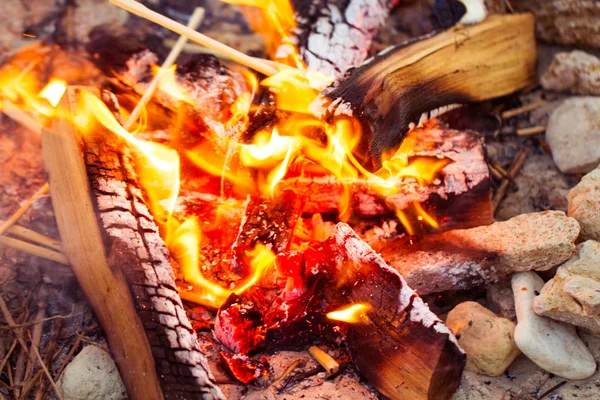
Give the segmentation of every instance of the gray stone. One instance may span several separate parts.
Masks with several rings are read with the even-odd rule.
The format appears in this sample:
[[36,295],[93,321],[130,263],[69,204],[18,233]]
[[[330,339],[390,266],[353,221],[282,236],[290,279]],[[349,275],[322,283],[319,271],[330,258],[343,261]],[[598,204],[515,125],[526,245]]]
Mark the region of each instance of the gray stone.
[[600,162],[600,97],[574,97],[568,99],[555,110],[551,116],[546,131],[546,139],[551,148],[554,160],[560,170],[565,173],[586,173],[597,167]]
[[560,91],[567,91],[574,94],[585,95],[600,95],[600,59],[583,51],[576,50],[569,53],[564,52],[556,54],[549,68],[542,76],[540,82],[543,88],[547,90]]
[[127,398],[125,388],[118,371],[115,363],[110,354],[99,347],[94,345],[89,345],[82,350],[66,367],[58,384],[64,399],[67,400],[119,400]]

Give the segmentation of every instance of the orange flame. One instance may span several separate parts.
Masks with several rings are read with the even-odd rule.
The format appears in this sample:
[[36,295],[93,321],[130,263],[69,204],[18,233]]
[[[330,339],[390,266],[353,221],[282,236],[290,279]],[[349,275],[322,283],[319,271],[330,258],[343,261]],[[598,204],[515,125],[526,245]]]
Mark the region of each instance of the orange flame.
[[370,305],[361,303],[357,303],[343,308],[339,310],[333,311],[326,314],[326,317],[332,320],[340,321],[350,323],[365,323],[369,321],[367,314],[371,309]]
[[[160,225],[166,226],[170,219],[179,190],[180,179],[179,174],[179,156],[175,150],[161,144],[137,139],[120,125],[114,116],[101,100],[89,92],[83,92],[81,98],[82,102],[81,107],[95,117],[105,128],[123,138],[137,151],[139,159],[136,163],[140,182],[147,194],[153,216]],[[75,120],[81,130],[85,132],[89,127],[89,114],[87,118]]]
[[46,99],[55,108],[64,94],[67,86],[66,81],[59,79],[53,78],[42,90],[39,94],[39,97]]
[[259,244],[251,251],[246,252],[246,256],[251,259],[249,276],[237,287],[233,289],[228,289],[213,282],[203,276],[200,257],[203,237],[198,221],[194,218],[190,218],[181,224],[174,233],[169,247],[174,258],[179,264],[184,281],[193,286],[187,287],[180,287],[180,294],[182,298],[211,308],[217,308],[226,301],[231,294],[241,294],[258,282],[268,269],[273,267],[276,257],[274,253],[263,245]]

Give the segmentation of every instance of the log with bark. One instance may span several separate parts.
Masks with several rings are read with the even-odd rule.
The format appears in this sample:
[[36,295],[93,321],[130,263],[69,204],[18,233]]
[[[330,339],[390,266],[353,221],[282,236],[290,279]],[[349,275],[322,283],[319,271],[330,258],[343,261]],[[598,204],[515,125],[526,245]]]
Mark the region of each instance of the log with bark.
[[[130,398],[137,399],[197,399],[223,399],[223,395],[213,379],[177,292],[170,258],[152,216],[145,205],[144,195],[138,185],[130,153],[125,143],[115,135],[100,127],[84,137],[82,150],[79,134],[68,120],[62,119],[56,121],[51,130],[45,131],[43,137],[44,160],[49,174],[52,200],[65,253],[86,296],[101,323]],[[64,111],[75,110],[80,89],[70,87],[61,104]]]
[[344,78],[337,81],[323,92],[323,96],[317,99],[312,106],[315,113],[335,115],[352,114],[364,121],[364,126],[372,135],[365,135],[365,146],[375,166],[379,166],[384,151],[399,145],[407,131],[410,123],[417,121],[421,114],[442,106],[455,103],[478,102],[510,94],[536,82],[536,52],[534,30],[534,17],[530,14],[514,14],[510,15],[493,15],[480,24],[466,27],[460,25],[441,33],[415,39],[407,43],[384,51],[363,65],[348,72]]
[[338,223],[334,235],[320,245],[305,251],[306,273],[320,279],[326,279],[322,290],[328,304],[341,306],[358,302],[368,306],[366,321],[348,324],[345,341],[352,360],[360,372],[383,394],[391,399],[449,399],[458,387],[465,363],[466,357],[450,331],[407,284],[400,274],[391,268],[346,224]]

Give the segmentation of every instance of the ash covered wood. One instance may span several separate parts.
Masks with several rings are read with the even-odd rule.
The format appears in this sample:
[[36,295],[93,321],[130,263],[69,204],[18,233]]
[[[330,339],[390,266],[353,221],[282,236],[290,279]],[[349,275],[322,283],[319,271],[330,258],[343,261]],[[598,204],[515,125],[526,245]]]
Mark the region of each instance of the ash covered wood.
[[388,262],[391,267],[395,268],[420,295],[448,291],[464,290],[503,279],[515,272],[532,270],[545,271],[567,260],[575,250],[575,241],[579,233],[579,225],[575,219],[567,217],[562,211],[548,211],[539,213],[523,214],[506,221],[470,229],[449,231],[444,233],[425,236],[420,239],[409,238],[404,236],[389,240],[380,238],[369,239],[370,244]]
[[449,329],[429,309],[419,296],[409,287],[400,274],[391,268],[346,224],[339,223],[333,236],[320,246],[305,254],[307,261],[307,271],[324,271],[326,278],[324,296],[328,303],[340,305],[359,303],[368,305],[371,311],[365,312],[369,321],[347,324],[346,346],[358,370],[383,394],[392,399],[449,399],[459,385],[466,358]]
[[351,71],[323,92],[325,98],[316,99],[312,109],[318,113],[352,114],[364,120],[372,133],[368,140],[370,153],[377,166],[384,151],[398,145],[402,140],[411,122],[416,122],[422,113],[448,104],[481,101],[509,94],[535,82],[536,53],[534,31],[534,17],[529,14],[493,15],[480,24],[468,27],[459,26],[438,34],[418,38],[399,46],[384,51],[365,64]]
[[[358,217],[369,218],[394,214],[394,210],[404,210],[411,207],[414,202],[421,204],[424,209],[436,216],[441,230],[464,228],[493,223],[489,172],[483,149],[483,140],[476,132],[451,130],[440,124],[429,124],[423,127],[412,130],[406,139],[411,145],[407,156],[411,159],[418,157],[445,158],[450,162],[440,171],[438,180],[422,186],[413,178],[396,179],[397,193],[385,196],[376,193],[363,178],[359,178],[350,182],[351,200],[350,206]],[[306,195],[305,213],[337,213],[343,194],[342,184],[332,176],[320,177],[304,177],[284,179],[279,184],[279,190],[291,189]],[[419,224],[416,215],[408,214],[409,222]]]
[[302,58],[311,70],[322,72],[328,76],[334,78],[342,76],[348,69],[360,65],[367,57],[372,40],[379,30],[384,24],[392,8],[399,0],[336,0],[332,1],[320,0],[303,1],[297,0],[292,0],[297,26],[293,33],[293,41],[297,44]]

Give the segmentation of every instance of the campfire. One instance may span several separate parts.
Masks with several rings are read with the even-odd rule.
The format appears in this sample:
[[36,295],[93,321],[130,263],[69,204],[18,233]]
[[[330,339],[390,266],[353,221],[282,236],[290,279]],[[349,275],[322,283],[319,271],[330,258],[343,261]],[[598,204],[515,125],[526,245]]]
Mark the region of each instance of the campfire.
[[[72,37],[72,19],[64,28],[67,37],[37,42],[8,55],[0,67],[1,130],[13,127],[42,147],[31,154],[47,172],[34,181],[23,174],[12,192],[30,194],[0,222],[0,243],[10,256],[36,260],[41,278],[35,315],[26,309],[17,318],[7,296],[0,297],[0,307],[7,326],[0,347],[0,394],[20,398],[95,398],[94,390],[77,394],[68,388],[68,371],[86,351],[97,351],[118,369],[112,378],[122,393],[100,397],[145,399],[302,398],[330,397],[317,389],[327,382],[344,398],[459,399],[467,372],[501,377],[521,352],[547,372],[569,379],[584,379],[596,372],[595,360],[562,315],[554,315],[526,295],[548,291],[535,271],[550,279],[550,270],[575,256],[580,224],[560,211],[525,214],[497,223],[494,216],[529,155],[523,149],[507,168],[489,157],[481,130],[488,130],[486,105],[501,109],[513,93],[530,93],[536,82],[535,18],[531,13],[487,13],[482,3],[436,2],[428,19],[434,30],[376,53],[377,35],[396,11],[396,2],[314,6],[285,0],[225,1],[263,41],[262,53],[242,51],[202,30],[205,18],[217,18],[202,8],[166,8],[125,0],[111,0],[101,5],[138,24],[139,29],[170,37],[160,44],[119,29],[91,29],[84,47]],[[569,336],[578,366],[569,371],[544,359],[545,343],[532,343],[537,324],[556,324],[562,335]],[[512,278],[518,325],[475,303],[482,289]],[[499,120],[526,114],[545,102],[506,110]],[[68,294],[70,315],[50,293],[56,287]],[[64,327],[88,308],[90,324]],[[73,273],[77,283],[68,287],[55,272]],[[70,328],[75,344],[60,333]],[[499,327],[490,334],[482,320]],[[539,126],[516,132],[538,134]],[[82,343],[91,344],[74,358]],[[590,327],[588,319],[575,325]]]

